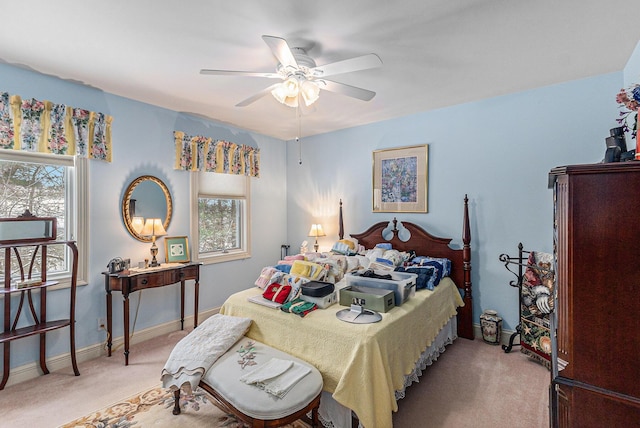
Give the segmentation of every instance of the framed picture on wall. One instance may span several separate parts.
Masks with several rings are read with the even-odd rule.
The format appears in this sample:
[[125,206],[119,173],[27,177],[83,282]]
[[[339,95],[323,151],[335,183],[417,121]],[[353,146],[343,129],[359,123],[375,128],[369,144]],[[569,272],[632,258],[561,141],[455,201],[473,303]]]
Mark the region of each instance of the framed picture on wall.
[[392,212],[427,213],[428,161],[428,145],[421,145],[379,150],[373,151],[373,212]]
[[188,238],[185,236],[179,236],[175,237],[165,237],[165,259],[167,263],[184,263],[190,261],[189,255],[188,242]]

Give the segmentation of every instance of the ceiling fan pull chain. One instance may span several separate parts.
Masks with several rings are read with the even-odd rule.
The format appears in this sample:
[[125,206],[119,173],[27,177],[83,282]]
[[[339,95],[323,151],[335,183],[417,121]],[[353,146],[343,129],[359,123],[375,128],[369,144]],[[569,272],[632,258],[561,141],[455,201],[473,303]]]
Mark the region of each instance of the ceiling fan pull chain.
[[298,121],[298,133],[296,138],[297,144],[298,142],[299,154],[299,165],[302,165],[302,161],[301,142],[300,140],[301,136],[301,119],[300,104],[298,104],[298,106],[296,110],[296,113]]

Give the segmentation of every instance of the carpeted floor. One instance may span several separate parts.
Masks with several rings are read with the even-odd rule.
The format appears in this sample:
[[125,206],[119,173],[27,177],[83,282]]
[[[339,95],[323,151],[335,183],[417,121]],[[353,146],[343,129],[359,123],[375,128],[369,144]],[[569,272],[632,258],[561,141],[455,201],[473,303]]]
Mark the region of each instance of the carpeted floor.
[[[393,415],[394,427],[473,428],[544,428],[548,427],[548,403],[549,373],[547,369],[523,356],[517,347],[508,355],[497,346],[486,345],[479,338],[474,341],[459,339],[449,346],[434,365],[426,369],[419,383],[415,383],[407,389],[405,398],[398,401],[399,411]],[[116,351],[111,359],[105,356],[80,364],[81,376],[75,377],[70,368],[5,388],[0,394],[2,414],[0,427],[35,427],[40,428],[57,427],[99,411],[113,404],[157,387],[160,382],[160,373],[172,348],[187,332],[175,332],[168,335],[131,346],[130,366],[125,366],[121,350]],[[157,425],[135,424],[136,428]],[[174,427],[187,426],[175,423]]]
[[[140,427],[169,428],[179,427],[200,428],[243,428],[247,427],[233,415],[226,413],[214,405],[210,397],[205,391],[198,389],[191,395],[182,394],[180,401],[181,415],[173,415],[174,397],[172,392],[159,386],[139,393],[75,420],[65,424],[59,428],[117,428]],[[297,421],[291,424],[282,428],[310,428],[310,426],[301,421]]]

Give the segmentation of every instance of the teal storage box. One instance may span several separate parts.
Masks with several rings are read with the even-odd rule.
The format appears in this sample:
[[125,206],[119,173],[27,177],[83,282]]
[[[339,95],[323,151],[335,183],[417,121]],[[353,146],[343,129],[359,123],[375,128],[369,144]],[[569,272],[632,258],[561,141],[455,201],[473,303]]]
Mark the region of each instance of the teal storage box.
[[350,306],[353,304],[361,306],[365,308],[379,312],[387,312],[395,306],[395,299],[394,292],[390,290],[378,288],[374,288],[352,285],[339,290],[340,298],[339,303],[343,306]]

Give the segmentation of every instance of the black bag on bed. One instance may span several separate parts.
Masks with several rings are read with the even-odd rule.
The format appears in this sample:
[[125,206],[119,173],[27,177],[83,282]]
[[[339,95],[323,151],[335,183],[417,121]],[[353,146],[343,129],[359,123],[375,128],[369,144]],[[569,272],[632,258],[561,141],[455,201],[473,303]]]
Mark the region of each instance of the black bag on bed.
[[301,290],[302,294],[307,296],[314,297],[324,297],[332,293],[335,288],[333,283],[326,282],[320,281],[311,281],[306,283],[301,286]]

